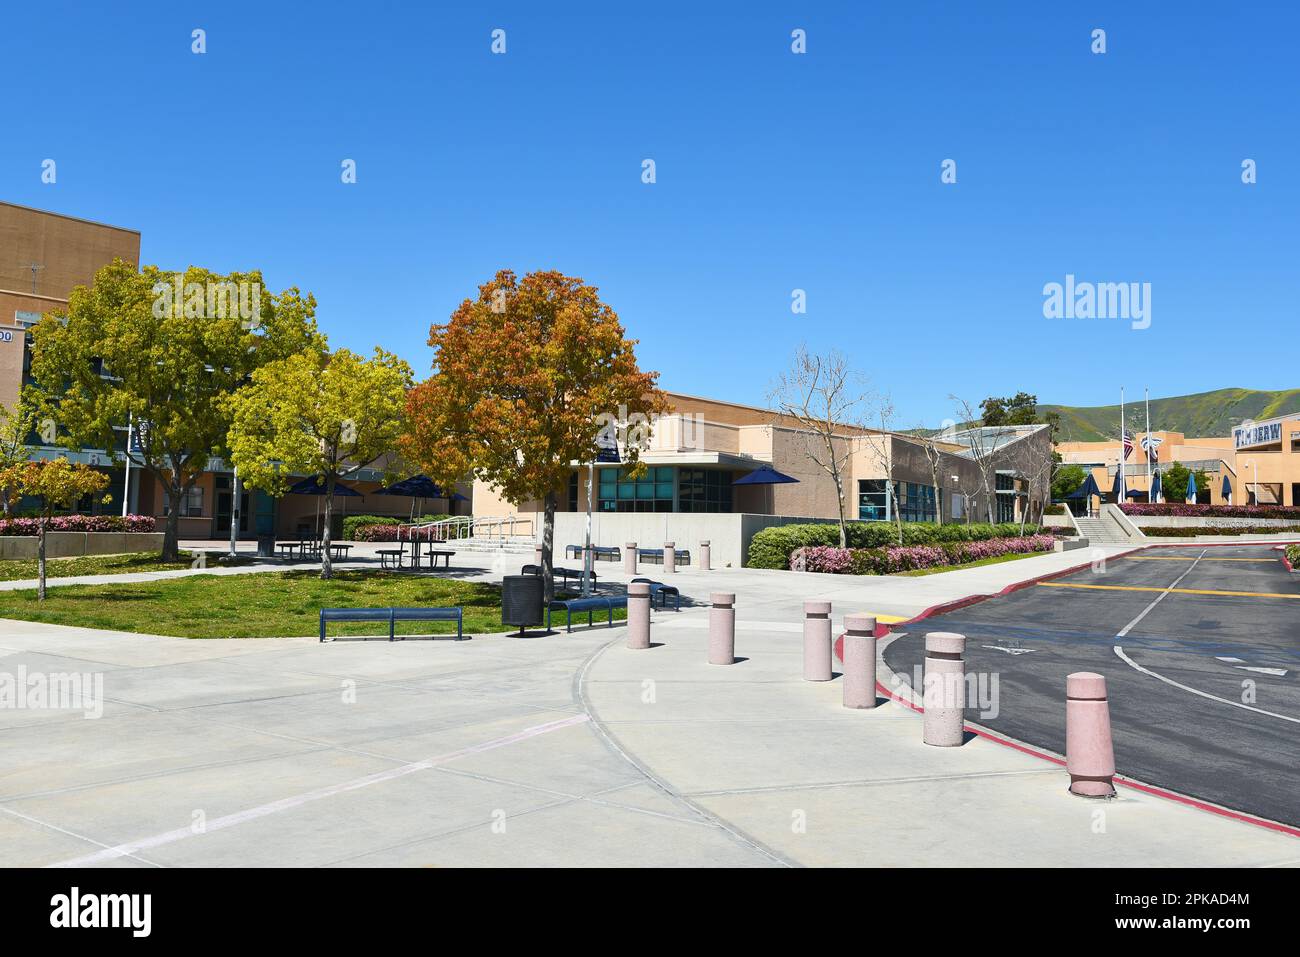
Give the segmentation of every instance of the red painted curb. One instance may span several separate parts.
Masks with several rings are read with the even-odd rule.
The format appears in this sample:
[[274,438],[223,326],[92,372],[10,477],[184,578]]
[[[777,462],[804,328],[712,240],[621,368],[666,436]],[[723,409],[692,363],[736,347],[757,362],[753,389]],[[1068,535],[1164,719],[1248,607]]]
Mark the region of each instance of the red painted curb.
[[[1113,779],[1115,784],[1129,788],[1180,804],[1240,822],[1300,838],[1300,829],[1288,825],[1225,808],[1158,787],[1138,782],[1117,774]],[[995,743],[1063,767],[1066,761],[1057,756],[1025,744],[1001,737],[977,726],[963,724],[964,730]],[[888,698],[901,704],[918,713],[923,713],[924,709],[894,694],[878,681],[877,689]]]

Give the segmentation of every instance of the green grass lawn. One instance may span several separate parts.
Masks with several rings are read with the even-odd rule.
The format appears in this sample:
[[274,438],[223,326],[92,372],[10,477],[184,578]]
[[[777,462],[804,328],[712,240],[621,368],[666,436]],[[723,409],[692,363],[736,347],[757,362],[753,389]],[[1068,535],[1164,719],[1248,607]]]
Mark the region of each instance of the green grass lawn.
[[[169,563],[163,562],[153,553],[139,554],[99,555],[47,560],[47,579],[91,575],[162,571],[190,567],[190,561]],[[0,560],[0,581],[11,581],[38,578],[38,563],[36,559]]]
[[[293,637],[318,634],[320,607],[462,606],[466,635],[518,630],[501,624],[499,585],[384,571],[340,571],[324,582],[314,570],[221,576],[199,575],[153,582],[87,586],[73,585],[50,589],[45,602],[37,602],[35,589],[0,593],[0,617],[102,629],[193,638]],[[388,636],[386,623],[330,624],[329,636],[359,635]],[[398,635],[455,634],[455,623],[409,622],[398,624]],[[553,615],[553,627],[561,627],[567,622],[564,612]],[[586,624],[586,613],[576,613],[576,623]],[[625,619],[625,609],[615,609],[615,619]]]
[[918,577],[949,572],[956,570],[999,564],[1049,554],[1053,552],[1032,552],[1030,553],[1018,553],[988,558],[962,564],[894,573],[901,576]]

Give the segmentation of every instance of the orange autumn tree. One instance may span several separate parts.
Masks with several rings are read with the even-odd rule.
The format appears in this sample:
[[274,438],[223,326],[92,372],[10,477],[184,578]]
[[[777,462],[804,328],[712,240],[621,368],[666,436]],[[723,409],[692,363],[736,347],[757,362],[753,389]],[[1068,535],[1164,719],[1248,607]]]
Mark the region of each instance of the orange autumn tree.
[[[666,412],[666,398],[655,386],[659,374],[638,369],[633,346],[613,309],[599,299],[597,288],[555,271],[534,272],[518,279],[512,271],[502,270],[455,310],[447,324],[433,324],[428,342],[436,351],[432,376],[408,393],[408,430],[402,442],[402,453],[445,489],[472,473],[515,503],[540,500],[544,503],[543,562],[546,601],[554,597],[553,566],[554,518],[560,491],[566,488],[574,467],[595,461],[602,424]],[[623,463],[636,467],[640,443],[632,440],[623,450]]]

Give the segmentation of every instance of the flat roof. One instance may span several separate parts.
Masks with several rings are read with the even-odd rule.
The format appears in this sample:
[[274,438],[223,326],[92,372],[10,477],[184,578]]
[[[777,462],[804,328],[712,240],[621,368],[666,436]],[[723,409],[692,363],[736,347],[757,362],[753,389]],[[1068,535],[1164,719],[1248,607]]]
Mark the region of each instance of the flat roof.
[[51,211],[0,200],[0,205],[35,213],[114,230],[126,232],[136,235],[141,235],[140,231],[135,229],[101,222]]

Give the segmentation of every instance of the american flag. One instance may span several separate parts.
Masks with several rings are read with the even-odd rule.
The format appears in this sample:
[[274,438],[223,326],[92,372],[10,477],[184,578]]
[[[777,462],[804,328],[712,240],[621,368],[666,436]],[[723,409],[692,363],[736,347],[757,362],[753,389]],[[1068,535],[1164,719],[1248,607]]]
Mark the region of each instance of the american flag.
[[1134,448],[1134,443],[1135,437],[1133,432],[1126,429],[1123,435],[1123,459],[1127,460]]

